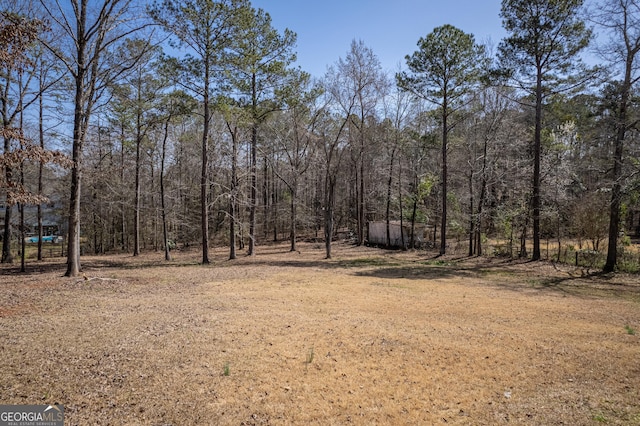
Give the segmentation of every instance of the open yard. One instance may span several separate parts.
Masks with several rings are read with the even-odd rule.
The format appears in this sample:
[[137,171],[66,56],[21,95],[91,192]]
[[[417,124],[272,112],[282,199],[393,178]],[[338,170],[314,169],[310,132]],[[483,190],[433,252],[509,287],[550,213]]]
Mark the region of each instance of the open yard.
[[84,278],[64,278],[62,263],[29,263],[29,274],[19,274],[5,265],[0,270],[0,404],[64,404],[67,425],[197,425],[466,424],[477,425],[514,424],[551,425],[640,424],[640,277],[627,275],[590,275],[584,270],[544,263],[521,263],[498,259],[436,258],[425,252],[393,252],[335,244],[333,260],[325,260],[321,244],[301,243],[299,253],[289,253],[286,245],[260,246],[256,257],[227,261],[226,250],[215,250],[213,265],[198,265],[199,252],[174,252],[175,261],[162,262],[162,253],[83,258]]

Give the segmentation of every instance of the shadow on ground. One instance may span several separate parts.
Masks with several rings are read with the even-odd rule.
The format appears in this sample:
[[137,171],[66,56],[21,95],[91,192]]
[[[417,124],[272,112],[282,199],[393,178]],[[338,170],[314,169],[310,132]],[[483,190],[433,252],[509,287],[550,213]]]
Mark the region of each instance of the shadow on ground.
[[[640,283],[637,276],[621,274],[607,274],[544,262],[531,262],[515,259],[442,256],[427,252],[417,252],[409,253],[359,247],[343,244],[334,259],[324,259],[324,250],[314,247],[305,249],[304,253],[292,252],[284,245],[263,246],[254,257],[241,253],[236,260],[227,260],[220,249],[212,257],[212,264],[201,264],[197,251],[175,252],[175,260],[164,262],[162,252],[147,253],[135,257],[129,254],[83,257],[81,261],[83,274],[92,274],[98,271],[121,270],[130,271],[167,268],[236,268],[245,265],[273,268],[330,269],[357,276],[384,279],[435,280],[464,279],[473,284],[494,286],[515,291],[549,291],[584,297],[598,297],[607,296],[628,298],[640,302]],[[66,266],[64,257],[37,262],[33,261],[27,264],[27,271],[21,274],[19,265],[3,265],[0,269],[0,275],[14,275],[35,277],[47,273],[64,275]]]

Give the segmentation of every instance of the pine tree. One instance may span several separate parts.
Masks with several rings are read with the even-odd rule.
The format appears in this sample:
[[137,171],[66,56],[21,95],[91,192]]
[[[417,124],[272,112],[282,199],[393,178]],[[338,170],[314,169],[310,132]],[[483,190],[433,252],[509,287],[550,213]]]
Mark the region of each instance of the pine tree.
[[397,75],[397,80],[400,87],[438,106],[441,127],[442,147],[442,165],[441,174],[442,196],[441,227],[440,254],[446,254],[446,239],[447,219],[448,135],[456,124],[452,117],[468,102],[468,96],[481,74],[485,49],[475,43],[474,37],[451,25],[443,25],[418,41],[419,50],[406,58],[410,73],[403,72]]
[[545,99],[552,94],[571,89],[578,85],[575,77],[584,71],[584,67],[578,56],[590,41],[591,33],[579,15],[584,0],[503,0],[501,11],[503,26],[509,34],[499,45],[499,56],[502,68],[507,71],[515,85],[533,97],[534,103],[530,106],[535,109],[535,121],[533,141],[533,169],[532,189],[533,249],[532,260],[541,259],[540,247],[541,171],[541,145],[543,122],[543,107]]

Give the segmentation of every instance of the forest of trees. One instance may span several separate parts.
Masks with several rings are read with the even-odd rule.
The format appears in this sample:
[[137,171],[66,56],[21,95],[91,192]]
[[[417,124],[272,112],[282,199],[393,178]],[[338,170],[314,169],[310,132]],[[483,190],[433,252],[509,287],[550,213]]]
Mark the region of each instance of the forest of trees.
[[[442,255],[456,247],[471,255],[486,255],[490,240],[493,254],[573,262],[578,251],[592,257],[604,271],[640,269],[640,258],[627,248],[640,232],[640,90],[640,0],[606,0],[585,4],[583,0],[502,0],[501,17],[507,36],[495,46],[483,44],[462,29],[447,24],[426,32],[399,72],[384,70],[374,51],[359,39],[317,79],[296,66],[296,33],[274,29],[268,11],[253,8],[249,0],[158,0],[146,3],[130,0],[0,0],[0,92],[4,149],[1,155],[2,262],[14,262],[20,252],[24,269],[25,235],[40,234],[37,257],[41,259],[44,207],[57,208],[69,277],[81,273],[81,253],[161,251],[169,261],[173,247],[198,246],[204,263],[210,263],[209,246],[227,246],[232,260],[240,249],[253,256],[266,241],[289,240],[292,252],[301,238],[323,241],[330,259],[332,238],[349,235],[357,245],[367,244],[367,223],[386,222],[387,231],[393,222],[409,230],[403,248],[434,246]],[[25,212],[35,212],[38,218],[25,219]]]

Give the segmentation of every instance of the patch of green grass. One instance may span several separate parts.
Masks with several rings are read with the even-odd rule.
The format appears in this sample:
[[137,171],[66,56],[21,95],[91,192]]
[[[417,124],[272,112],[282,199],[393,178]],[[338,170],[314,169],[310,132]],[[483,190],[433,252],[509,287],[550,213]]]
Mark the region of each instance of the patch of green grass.
[[229,362],[226,362],[223,368],[223,375],[225,376],[229,376],[230,374],[230,366]]
[[528,286],[533,287],[547,287],[551,285],[546,280],[537,278],[524,278],[523,277],[522,282]]
[[444,260],[436,259],[434,260],[430,260],[423,262],[423,264],[433,266],[438,266],[449,267],[454,266],[456,265],[452,262]]
[[625,329],[629,335],[634,335],[636,334],[636,330],[632,327],[628,325],[625,325]]
[[307,365],[312,363],[314,358],[314,349],[312,346],[307,353],[306,359],[305,360],[305,364]]
[[607,423],[608,421],[604,415],[600,414],[597,414],[593,416],[593,420],[602,423]]
[[617,266],[618,271],[633,274],[637,274],[640,270],[640,263],[638,263],[635,259],[631,261],[626,260],[620,261]]

